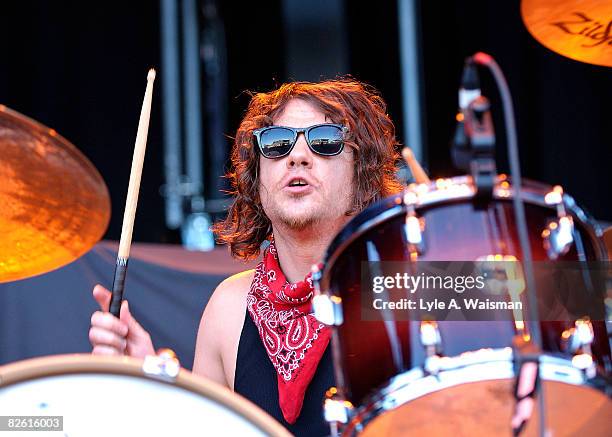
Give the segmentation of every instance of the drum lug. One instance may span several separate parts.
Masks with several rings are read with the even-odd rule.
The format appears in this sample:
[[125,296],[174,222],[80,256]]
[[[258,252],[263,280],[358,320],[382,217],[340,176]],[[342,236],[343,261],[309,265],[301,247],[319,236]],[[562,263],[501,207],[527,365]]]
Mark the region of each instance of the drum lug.
[[425,224],[424,219],[418,217],[415,210],[415,207],[418,202],[418,197],[416,193],[412,191],[407,191],[404,195],[404,204],[407,208],[405,224],[405,228],[406,240],[408,244],[408,249],[411,254],[420,255],[424,253],[425,249],[423,232]]
[[561,335],[562,340],[561,344],[564,351],[573,354],[572,363],[575,367],[579,368],[585,371],[588,377],[595,377],[595,366],[591,348],[594,338],[594,331],[591,321],[587,318],[576,320],[573,327],[564,331]]
[[179,374],[180,368],[180,364],[174,352],[170,349],[160,349],[155,356],[149,355],[145,357],[142,365],[142,369],[145,374],[156,379],[173,382]]
[[568,252],[574,241],[573,233],[574,231],[574,224],[571,216],[567,214],[563,201],[563,189],[559,186],[555,186],[552,191],[546,194],[545,201],[548,205],[555,205],[557,210],[557,219],[550,220],[545,228],[542,232],[543,244],[548,256],[552,260],[556,260],[559,256]]
[[320,322],[330,326],[339,326],[343,323],[342,300],[339,296],[331,296],[324,294],[316,294],[312,300],[312,306],[315,318],[320,321]]
[[311,267],[312,277],[315,292],[311,302],[315,318],[320,321],[320,322],[330,326],[340,326],[343,322],[342,299],[338,296],[321,293],[320,283],[322,276],[321,271],[322,265],[316,264]]
[[354,406],[348,401],[339,396],[336,387],[332,387],[325,393],[324,408],[324,418],[332,427],[337,429],[337,424],[344,424],[348,423],[350,417]]
[[442,351],[441,344],[441,336],[437,322],[433,321],[420,321],[420,338],[421,344],[425,347],[426,356],[429,357],[436,355],[441,355]]
[[574,353],[588,345],[592,344],[594,337],[594,333],[592,323],[587,318],[576,320],[573,327],[564,331],[562,334],[562,343],[566,352]]
[[574,227],[572,218],[568,216],[564,216],[556,220],[550,221],[545,229],[542,233],[542,237],[544,241],[544,247],[550,260],[556,260],[559,256],[568,252],[574,241],[573,236]]

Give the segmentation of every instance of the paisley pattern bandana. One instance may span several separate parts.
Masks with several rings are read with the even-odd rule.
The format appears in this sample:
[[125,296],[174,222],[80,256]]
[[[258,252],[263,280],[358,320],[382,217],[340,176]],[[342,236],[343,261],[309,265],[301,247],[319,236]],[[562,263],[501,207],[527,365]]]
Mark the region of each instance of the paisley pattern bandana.
[[319,362],[329,342],[331,329],[318,321],[311,313],[311,301],[314,291],[311,273],[303,281],[292,284],[287,281],[279,265],[276,249],[273,240],[264,253],[262,262],[258,264],[247,300],[248,311],[257,328],[268,355],[277,373],[280,408],[286,421],[291,424],[295,423],[301,411],[306,389],[313,377]]

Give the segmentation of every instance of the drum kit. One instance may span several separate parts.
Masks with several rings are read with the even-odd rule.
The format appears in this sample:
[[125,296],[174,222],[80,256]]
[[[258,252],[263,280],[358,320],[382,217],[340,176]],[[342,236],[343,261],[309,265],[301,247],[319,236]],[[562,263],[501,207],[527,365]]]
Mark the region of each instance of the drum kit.
[[[475,99],[473,106],[458,113],[463,141],[455,141],[453,153],[455,165],[471,175],[427,181],[406,152],[405,157],[418,183],[409,185],[402,193],[382,200],[360,213],[334,238],[321,265],[312,267],[316,291],[313,303],[316,318],[333,327],[332,344],[336,385],[327,391],[323,410],[333,435],[509,435],[610,435],[612,420],[612,359],[610,339],[606,324],[612,312],[605,279],[609,279],[609,257],[602,229],[562,188],[496,174],[489,141],[492,134],[487,116],[488,102]],[[460,262],[487,260],[512,263],[592,263],[604,265],[604,281],[595,286],[590,275],[584,275],[577,287],[578,300],[594,297],[596,318],[577,316],[560,320],[543,317],[509,317],[508,321],[461,322],[453,319],[443,321],[385,313],[375,320],[365,318],[363,295],[373,295],[372,284],[364,281],[364,264],[399,263],[412,266],[415,276],[420,262],[438,261]],[[612,67],[612,22],[598,19],[612,17],[612,3],[598,2],[523,0],[522,16],[530,32],[544,45],[565,56],[590,63]],[[521,240],[517,200],[522,204],[528,239],[525,245]],[[541,301],[537,287],[525,291],[536,295],[535,302]],[[466,131],[471,131],[471,144],[465,148]],[[467,348],[452,343],[478,345]],[[471,115],[472,126],[463,125]]]
[[[317,292],[312,304],[316,317],[333,327],[332,346],[336,384],[324,395],[323,412],[333,435],[474,435],[533,434],[547,435],[608,435],[612,416],[612,356],[605,318],[576,317],[566,320],[479,322],[471,331],[464,322],[426,319],[363,321],[363,286],[361,268],[364,262],[399,262],[416,266],[420,261],[523,260],[527,249],[533,262],[604,262],[610,260],[599,225],[563,190],[533,181],[516,181],[488,166],[469,165],[465,176],[429,181],[410,155],[406,157],[419,183],[408,185],[403,193],[380,200],[353,218],[332,241],[321,264],[312,271]],[[84,355],[49,356],[0,366],[0,411],[4,415],[56,416],[69,412],[80,419],[64,423],[65,436],[108,435],[110,428],[99,423],[100,409],[113,404],[113,410],[131,413],[129,420],[113,414],[127,435],[189,435],[195,429],[240,435],[290,435],[284,428],[256,406],[221,387],[181,368],[170,351],[142,360]],[[108,189],[96,169],[74,146],[53,130],[0,104],[0,228],[0,283],[32,277],[64,266],[87,252],[103,235],[111,215]],[[575,60],[612,67],[612,42],[610,2],[599,1],[522,0],[521,12],[528,29],[544,46]],[[522,202],[528,235],[528,250],[522,240],[516,218],[516,201]],[[465,335],[476,346],[463,350],[455,344]],[[599,301],[601,315],[607,313],[605,290]],[[579,289],[586,293],[593,285],[586,279]],[[543,401],[525,405],[536,396]]]
[[[337,386],[328,391],[325,406],[325,416],[344,436],[363,432],[367,435],[402,435],[406,433],[441,435],[503,435],[509,433],[514,401],[513,387],[516,374],[516,348],[512,348],[517,331],[511,323],[495,341],[497,345],[506,343],[506,348],[481,343],[481,348],[451,356],[441,354],[450,341],[463,342],[455,335],[463,329],[466,335],[475,335],[486,341],[486,330],[498,330],[500,322],[417,321],[389,319],[363,322],[361,297],[364,292],[360,267],[364,261],[416,263],[431,260],[461,261],[478,259],[484,255],[521,256],[513,215],[511,197],[519,194],[525,203],[534,261],[550,260],[542,233],[557,215],[557,206],[564,205],[566,217],[572,217],[574,241],[567,252],[557,257],[558,262],[607,259],[598,226],[564,193],[559,204],[551,204],[546,200],[555,189],[526,180],[520,193],[516,193],[504,175],[496,178],[491,201],[480,207],[475,206],[476,189],[471,178],[464,176],[409,187],[404,194],[385,199],[362,212],[332,242],[322,266],[315,274],[319,294],[314,299],[315,313],[322,321],[334,326],[332,341]],[[609,338],[603,321],[577,319],[564,322],[540,321],[540,328],[545,339],[539,358],[540,389],[546,392],[546,421],[553,435],[606,435],[612,417],[611,386],[612,365]],[[422,240],[427,242],[426,248],[415,255],[408,250],[409,218],[417,215]],[[424,360],[415,353],[414,336],[420,341]],[[567,348],[568,336],[574,336],[578,345]],[[466,323],[475,324],[480,331],[464,329]],[[582,366],[580,360],[589,359],[589,366]],[[534,421],[524,430],[529,434]]]

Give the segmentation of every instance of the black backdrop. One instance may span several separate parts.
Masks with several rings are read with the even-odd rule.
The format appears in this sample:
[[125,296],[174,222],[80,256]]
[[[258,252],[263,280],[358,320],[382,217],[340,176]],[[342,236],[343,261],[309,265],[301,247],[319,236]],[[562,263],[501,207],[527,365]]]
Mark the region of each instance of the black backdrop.
[[[495,57],[508,78],[515,104],[523,173],[528,177],[552,184],[559,183],[598,219],[612,220],[610,164],[611,122],[606,106],[612,97],[611,69],[572,61],[545,49],[528,34],[521,20],[518,0],[509,2],[453,0],[444,3],[421,1],[421,23],[423,39],[425,109],[428,167],[434,177],[457,174],[450,164],[448,142],[453,128],[457,85],[464,56],[482,49]],[[3,4],[0,20],[0,102],[56,129],[84,152],[98,168],[109,186],[114,214],[105,238],[118,239],[134,140],[147,69],[159,65],[159,2],[152,0],[90,2],[70,1],[22,0]],[[235,129],[249,99],[244,90],[266,90],[285,80],[281,0],[266,2],[219,2],[227,37],[228,67],[229,136]],[[396,2],[345,2],[349,52],[349,73],[376,86],[389,104],[389,113],[397,123],[399,141],[403,141]],[[134,241],[177,241],[177,235],[165,229],[159,188],[163,181],[162,164],[161,93],[157,83]],[[499,102],[491,81],[483,71],[485,92],[493,100],[499,143],[499,168],[507,171]],[[316,47],[302,54],[306,57],[316,56]]]

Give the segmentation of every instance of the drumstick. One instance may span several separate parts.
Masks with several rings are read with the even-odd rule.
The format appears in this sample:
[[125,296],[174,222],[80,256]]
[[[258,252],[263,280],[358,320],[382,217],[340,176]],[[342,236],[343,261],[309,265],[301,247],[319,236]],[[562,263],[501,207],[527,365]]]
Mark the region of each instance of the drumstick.
[[128,189],[123,219],[122,229],[113,283],[111,301],[109,309],[114,316],[119,317],[120,309],[123,298],[124,286],[131,244],[133,227],[138,198],[144,158],[146,147],[152,99],[153,84],[156,74],[154,69],[150,69],[147,76],[147,84],[141,111],[135,144]]
[[414,156],[413,152],[409,147],[405,146],[402,151],[402,155],[412,174],[417,184],[426,183],[424,184],[429,184],[430,180],[425,172]]

